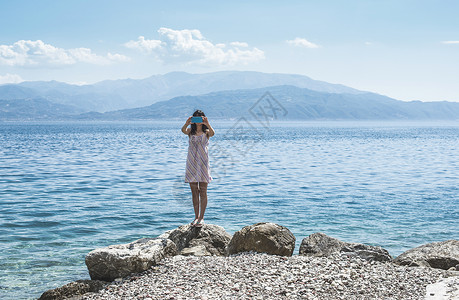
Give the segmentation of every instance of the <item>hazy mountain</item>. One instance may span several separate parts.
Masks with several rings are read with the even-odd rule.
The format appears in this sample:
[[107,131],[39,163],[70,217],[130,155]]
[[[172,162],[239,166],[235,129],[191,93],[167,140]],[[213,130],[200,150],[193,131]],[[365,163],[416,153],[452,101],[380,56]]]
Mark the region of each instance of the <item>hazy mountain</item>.
[[[348,94],[327,93],[291,86],[275,86],[266,88],[257,89],[222,91],[196,96],[184,96],[176,97],[167,101],[162,101],[146,107],[109,112],[102,114],[92,114],[85,116],[94,119],[184,119],[196,109],[202,109],[208,117],[216,119],[229,119],[243,117],[252,118],[251,112],[262,114],[257,117],[263,118],[267,115],[271,115],[271,119],[288,120],[408,120],[459,120],[459,103],[445,102],[432,102],[426,103],[418,101],[408,102],[399,101],[391,98],[372,93]],[[273,113],[273,106],[275,109],[276,117]]]
[[[229,71],[203,74],[194,74],[175,72],[139,80],[131,79],[99,82],[93,85],[78,86],[55,81],[45,82],[25,82],[18,84],[0,85],[0,120],[67,119],[167,119],[184,118],[197,108],[202,108],[210,117],[227,119],[251,116],[250,109],[268,90],[274,98],[271,102],[279,105],[279,118],[294,120],[333,119],[358,120],[383,119],[438,119],[459,120],[459,103],[443,102],[424,103],[419,101],[407,102],[400,101],[376,94],[360,91],[344,86],[313,80],[305,76],[297,75]],[[284,117],[284,108],[287,113]]]
[[33,98],[31,99],[0,100],[0,120],[4,121],[13,120],[55,120],[68,119],[68,118],[82,113],[83,111],[71,106],[54,103],[42,98]]
[[38,93],[33,89],[17,85],[9,84],[7,85],[0,85],[0,100],[6,100],[23,99],[33,97]]
[[167,100],[177,96],[192,95],[198,95],[225,90],[249,89],[280,85],[291,85],[317,91],[333,93],[346,93],[357,94],[363,92],[338,84],[332,84],[321,81],[314,80],[306,76],[289,74],[272,74],[256,72],[232,71],[225,71],[202,74],[193,74],[181,72],[174,72],[163,75],[157,75],[144,79],[107,80],[91,85],[73,85],[55,81],[43,82],[25,82],[17,84],[0,85],[0,100],[20,99],[41,97],[55,103],[74,106],[87,112],[92,111],[101,112],[119,109],[132,108],[149,105],[159,101]]
[[94,85],[99,91],[108,92],[114,92],[124,98],[127,99],[133,95],[137,96],[137,103],[142,102],[149,104],[162,100],[166,100],[177,96],[192,95],[198,95],[225,90],[250,89],[280,85],[290,85],[313,90],[334,93],[361,93],[363,92],[341,85],[328,83],[320,81],[314,80],[306,76],[290,74],[270,74],[258,72],[253,72],[226,71],[201,74],[192,74],[181,72],[174,72],[163,75],[157,75],[141,80],[126,80],[104,81]]

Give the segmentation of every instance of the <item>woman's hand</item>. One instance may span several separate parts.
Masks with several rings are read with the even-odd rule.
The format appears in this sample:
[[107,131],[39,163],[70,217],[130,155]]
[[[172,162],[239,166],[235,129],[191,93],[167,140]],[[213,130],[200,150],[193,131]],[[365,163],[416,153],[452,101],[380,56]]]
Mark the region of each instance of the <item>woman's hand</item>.
[[191,115],[187,120],[185,124],[182,126],[181,131],[185,134],[189,135],[189,134],[191,130],[192,129],[188,128],[188,126],[191,122]]
[[212,137],[215,133],[214,129],[213,129],[209,123],[208,118],[206,117],[202,117],[203,119],[203,124],[205,124],[208,128],[206,133],[208,137]]

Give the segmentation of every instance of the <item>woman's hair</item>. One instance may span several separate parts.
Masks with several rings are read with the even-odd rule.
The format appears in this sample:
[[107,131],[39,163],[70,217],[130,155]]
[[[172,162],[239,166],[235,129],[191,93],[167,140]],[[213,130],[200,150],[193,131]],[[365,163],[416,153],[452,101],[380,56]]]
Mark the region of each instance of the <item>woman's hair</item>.
[[[194,123],[192,123],[191,126],[191,130],[190,135],[195,135],[197,130],[197,125]],[[200,116],[205,117],[205,116],[204,112],[200,110],[196,110],[193,114],[192,116]],[[208,128],[206,125],[202,124],[202,130],[205,134]]]

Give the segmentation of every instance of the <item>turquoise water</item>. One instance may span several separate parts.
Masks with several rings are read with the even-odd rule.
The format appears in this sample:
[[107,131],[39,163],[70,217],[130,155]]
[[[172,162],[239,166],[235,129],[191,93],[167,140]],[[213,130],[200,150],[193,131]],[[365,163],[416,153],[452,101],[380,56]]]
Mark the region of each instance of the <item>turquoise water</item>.
[[[324,122],[255,124],[243,124],[248,130],[241,130],[239,122],[214,122],[216,134],[210,141],[211,164],[214,180],[208,187],[209,204],[206,216],[206,222],[220,225],[231,233],[247,225],[262,221],[271,221],[288,227],[297,237],[296,254],[302,238],[319,231],[346,241],[367,243],[384,247],[394,256],[410,248],[429,242],[458,238],[459,218],[459,123],[354,123]],[[129,242],[142,237],[153,237],[192,220],[193,216],[189,189],[183,182],[188,138],[180,132],[181,122],[161,122],[101,123],[0,123],[0,299],[36,298],[44,291],[78,279],[89,278],[84,262],[85,255],[94,248]]]

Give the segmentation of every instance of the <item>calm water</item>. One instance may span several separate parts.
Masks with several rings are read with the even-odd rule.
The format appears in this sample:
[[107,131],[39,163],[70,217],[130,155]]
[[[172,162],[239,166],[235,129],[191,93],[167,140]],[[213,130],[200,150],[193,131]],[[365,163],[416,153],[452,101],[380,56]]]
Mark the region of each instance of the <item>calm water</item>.
[[[302,238],[319,231],[346,241],[367,243],[384,247],[394,256],[410,248],[429,242],[458,238],[459,220],[459,124],[371,123],[275,123],[266,127],[256,126],[249,131],[241,130],[237,122],[218,122],[213,124],[217,133],[210,143],[211,163],[214,180],[209,186],[209,204],[206,216],[207,222],[223,226],[230,233],[258,221],[272,221],[288,227],[297,237],[296,254]],[[78,279],[89,278],[84,261],[85,256],[90,250],[112,244],[129,242],[142,237],[153,237],[192,220],[193,216],[189,190],[183,182],[188,138],[180,132],[181,122],[129,123],[0,123],[0,298],[36,298],[44,291]]]

